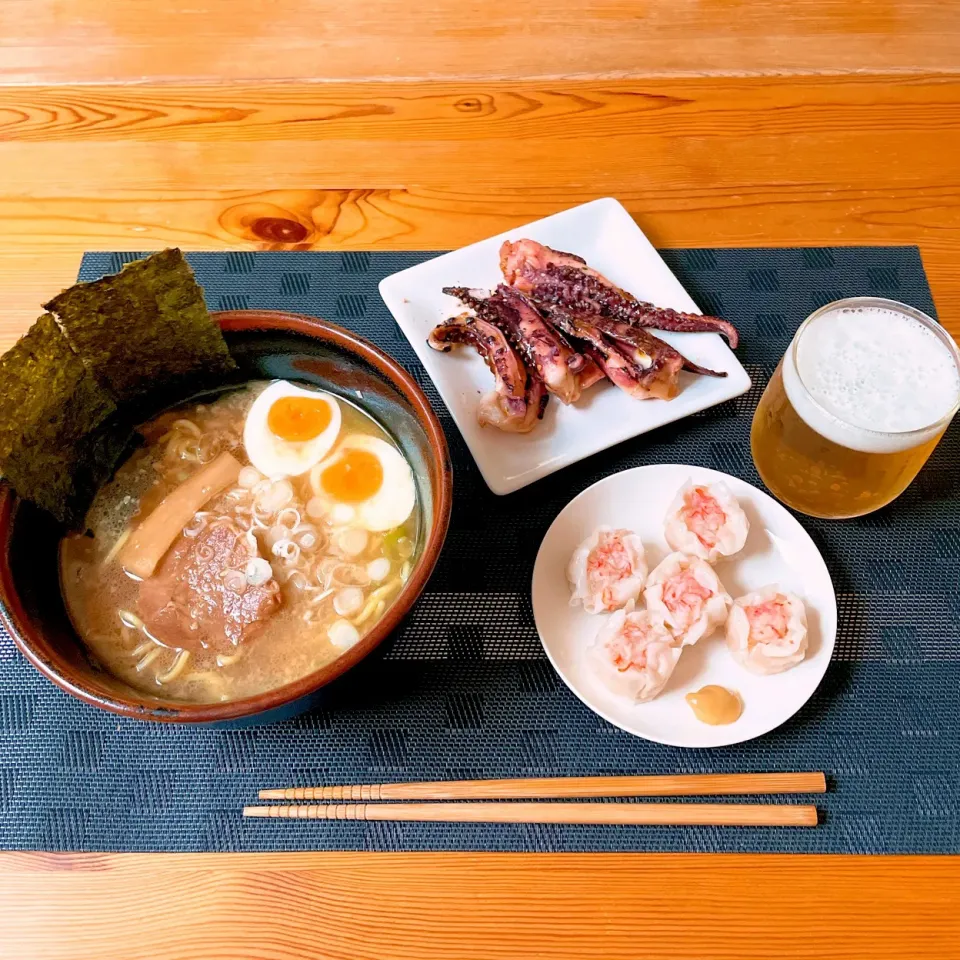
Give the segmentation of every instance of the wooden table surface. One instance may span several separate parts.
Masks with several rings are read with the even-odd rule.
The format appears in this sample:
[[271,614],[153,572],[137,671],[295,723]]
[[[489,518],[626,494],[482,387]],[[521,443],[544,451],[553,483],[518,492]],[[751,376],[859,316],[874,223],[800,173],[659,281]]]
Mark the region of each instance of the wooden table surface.
[[[941,0],[603,0],[527,5],[501,0],[413,4],[406,0],[302,0],[268,5],[249,0],[168,0],[161,15],[152,0],[0,0],[0,350],[12,343],[38,314],[40,301],[72,281],[85,249],[383,249],[455,247],[603,194],[620,197],[658,246],[883,243],[919,244],[942,321],[960,335],[960,6]],[[954,858],[670,855],[322,854],[134,855],[0,854],[0,956],[23,958],[213,958],[656,957],[944,957],[957,955],[960,861]]]

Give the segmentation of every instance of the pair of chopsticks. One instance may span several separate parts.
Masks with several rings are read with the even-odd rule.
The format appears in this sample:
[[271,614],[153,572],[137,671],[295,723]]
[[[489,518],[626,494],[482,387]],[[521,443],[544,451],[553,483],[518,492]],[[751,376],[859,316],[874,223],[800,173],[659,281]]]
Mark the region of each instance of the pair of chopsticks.
[[644,803],[640,804],[500,802],[505,800],[610,798],[615,797],[678,797],[825,793],[826,783],[823,772],[720,774],[657,776],[615,776],[407,783],[268,789],[259,791],[260,800],[324,802],[247,806],[242,810],[245,817],[334,820],[655,825],[780,826],[817,826],[817,808],[812,805],[736,803]]

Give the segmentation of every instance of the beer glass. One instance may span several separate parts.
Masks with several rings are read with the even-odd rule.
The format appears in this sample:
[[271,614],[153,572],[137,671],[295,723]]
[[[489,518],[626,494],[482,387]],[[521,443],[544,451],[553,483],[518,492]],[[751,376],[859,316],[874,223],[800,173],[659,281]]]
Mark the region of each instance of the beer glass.
[[764,391],[754,417],[751,432],[752,455],[759,474],[770,491],[785,504],[805,514],[825,518],[845,518],[867,514],[889,503],[906,489],[932,452],[960,405],[960,354],[954,341],[936,321],[913,307],[884,298],[858,297],[832,302],[814,312],[800,327]]

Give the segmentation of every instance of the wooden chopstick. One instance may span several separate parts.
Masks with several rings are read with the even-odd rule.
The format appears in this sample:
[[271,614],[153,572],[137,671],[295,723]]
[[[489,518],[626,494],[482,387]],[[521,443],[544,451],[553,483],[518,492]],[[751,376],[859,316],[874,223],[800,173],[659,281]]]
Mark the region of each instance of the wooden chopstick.
[[261,800],[296,801],[344,801],[510,799],[578,799],[600,797],[653,796],[702,796],[804,793],[823,793],[827,790],[823,772],[615,776],[393,783],[335,786],[298,787],[260,790],[258,795]]
[[440,802],[436,803],[415,803],[245,806],[242,813],[246,817],[325,820],[478,822],[501,823],[543,823],[633,825],[685,825],[814,827],[818,821],[817,808],[811,805],[672,803],[548,803],[526,802],[510,803],[482,802],[476,803]]

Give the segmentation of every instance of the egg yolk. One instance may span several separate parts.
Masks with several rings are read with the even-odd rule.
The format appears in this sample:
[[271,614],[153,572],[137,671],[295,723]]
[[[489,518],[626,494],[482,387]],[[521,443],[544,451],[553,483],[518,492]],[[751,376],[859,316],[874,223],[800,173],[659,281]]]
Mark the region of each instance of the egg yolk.
[[325,400],[298,396],[283,396],[273,403],[268,411],[267,426],[271,433],[281,439],[291,442],[302,442],[314,439],[323,432],[333,419],[329,404]]
[[325,491],[340,502],[355,503],[370,499],[380,488],[383,481],[383,468],[378,457],[368,451],[360,449],[348,449],[321,473],[321,484]]

